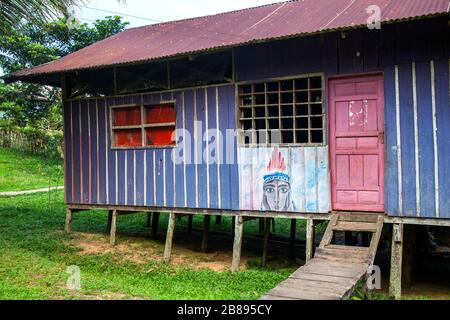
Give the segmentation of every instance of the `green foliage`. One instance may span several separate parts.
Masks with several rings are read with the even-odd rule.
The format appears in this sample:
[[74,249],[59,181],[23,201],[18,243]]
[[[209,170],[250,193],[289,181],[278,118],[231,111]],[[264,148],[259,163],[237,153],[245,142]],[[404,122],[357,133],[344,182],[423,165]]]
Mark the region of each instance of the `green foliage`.
[[44,188],[50,186],[63,185],[63,164],[61,158],[52,158],[42,155],[33,155],[17,150],[0,147],[0,192],[15,191],[35,189]]
[[[104,19],[95,21],[92,26],[84,23],[78,25],[76,29],[70,27],[66,18],[60,19],[42,24],[26,23],[21,23],[5,32],[0,33],[0,68],[6,73],[10,73],[54,60],[122,31],[127,26],[128,22],[122,22],[121,17],[113,17],[109,16]],[[9,119],[12,124],[22,127],[29,126],[45,129],[61,130],[62,125],[61,89],[36,84],[18,83],[7,85],[0,83],[0,118]]]
[[68,10],[70,6],[84,3],[84,0],[0,0],[0,30],[4,31],[15,26],[18,21],[24,20],[36,24],[41,24],[46,22],[50,19],[54,18],[60,15],[68,16]]
[[[0,198],[0,245],[2,249],[2,257],[0,261],[0,299],[93,299],[110,298],[127,299],[131,298],[146,299],[256,299],[287,277],[294,269],[265,270],[261,268],[250,268],[239,273],[217,272],[207,269],[198,269],[188,265],[165,264],[159,259],[149,259],[139,263],[131,261],[121,254],[121,250],[114,250],[109,253],[80,254],[80,249],[70,241],[78,236],[63,234],[65,209],[62,192],[58,191],[56,198],[49,202],[47,194],[40,194],[10,198]],[[139,236],[127,237],[131,243],[142,243],[143,247],[150,246],[161,247],[160,259],[162,255],[163,240],[159,241],[141,238],[149,232],[145,227],[145,214],[122,216],[119,222],[120,234],[119,241],[126,241],[127,234],[138,232]],[[103,243],[107,244],[107,237],[104,233],[107,215],[105,211],[91,211],[87,213],[81,213],[75,216],[74,229],[86,233],[90,233]],[[65,285],[68,275],[65,269],[71,265],[78,265],[81,271],[81,291],[69,291]],[[167,226],[167,220],[161,219],[161,228]]]

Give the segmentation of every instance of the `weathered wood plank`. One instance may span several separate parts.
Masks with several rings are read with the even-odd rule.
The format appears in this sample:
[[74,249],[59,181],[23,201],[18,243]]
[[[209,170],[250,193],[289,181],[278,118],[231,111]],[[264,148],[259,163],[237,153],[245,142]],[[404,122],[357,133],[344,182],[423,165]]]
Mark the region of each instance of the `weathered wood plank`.
[[401,299],[401,290],[402,268],[403,242],[403,224],[394,224],[393,229],[391,249],[391,264],[390,277],[389,292],[390,296],[396,299]]
[[378,246],[381,235],[384,222],[384,216],[380,215],[379,215],[377,219],[377,227],[376,231],[372,236],[372,237],[369,248],[370,248],[370,252],[369,255],[370,259],[370,263],[373,263],[374,261]]
[[108,210],[108,214],[107,227],[107,233],[110,233],[111,229],[112,219],[113,214],[113,210]]
[[335,249],[327,248],[318,248],[315,257],[333,261],[349,263],[350,262],[361,263],[361,264],[365,263],[369,263],[370,259],[368,249],[366,252],[362,251],[339,250]]
[[176,215],[175,213],[170,213],[169,216],[166,238],[164,253],[164,260],[166,263],[170,262],[172,248],[174,229],[175,229]]
[[346,221],[359,222],[376,223],[378,219],[378,214],[370,213],[347,212],[346,212],[339,212],[339,221]]
[[324,234],[320,243],[319,247],[323,248],[326,245],[330,244],[331,241],[333,236],[333,228],[336,224],[338,220],[338,216],[337,214],[333,214],[331,217],[326,230]]
[[375,223],[360,222],[344,221],[338,221],[336,225],[333,228],[334,231],[346,231],[365,232],[363,231],[372,232],[376,232],[377,228],[377,224]]
[[70,233],[72,231],[72,227],[73,215],[72,209],[68,208],[66,210],[65,227],[65,232]]
[[260,300],[304,300],[302,299],[298,299],[285,297],[281,297],[267,294],[260,298]]
[[297,299],[316,300],[339,300],[339,295],[334,295],[332,294],[328,295],[317,293],[310,291],[306,292],[301,290],[297,290],[289,288],[274,288],[268,292],[269,295],[281,297]]
[[242,216],[238,216],[235,220],[234,228],[234,239],[233,250],[232,267],[230,271],[235,272],[239,271],[240,262],[242,245],[243,231],[243,225],[244,221]]
[[110,235],[110,245],[114,246],[116,243],[116,232],[117,218],[119,214],[117,210],[113,210],[111,222]]
[[306,251],[305,255],[306,257],[306,261],[308,261],[313,258],[314,252],[314,245],[315,235],[314,220],[312,219],[307,219],[306,234]]
[[316,274],[305,272],[301,272],[295,275],[292,275],[288,278],[292,279],[305,280],[311,280],[319,282],[328,283],[350,284],[354,281],[358,280],[357,279],[357,276],[351,278],[335,276],[330,275],[326,274]]

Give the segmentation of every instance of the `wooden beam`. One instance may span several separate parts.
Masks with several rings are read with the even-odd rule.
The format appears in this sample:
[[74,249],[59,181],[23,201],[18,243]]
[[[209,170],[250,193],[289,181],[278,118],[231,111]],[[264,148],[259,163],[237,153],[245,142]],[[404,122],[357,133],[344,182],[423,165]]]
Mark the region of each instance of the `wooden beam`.
[[[259,211],[237,210],[215,209],[191,208],[178,208],[172,207],[150,206],[152,207],[144,206],[107,205],[81,204],[67,204],[68,207],[72,209],[85,210],[111,210],[116,209],[125,212],[146,212],[148,211],[165,213],[170,211],[179,214],[198,214],[209,215],[236,216],[242,216],[258,218],[286,218],[290,219],[292,218],[305,219],[324,220],[329,220],[331,215],[328,213],[310,213],[271,211]],[[450,219],[447,219],[449,223],[450,226]]]
[[151,226],[152,213],[151,212],[147,212],[146,217],[146,226],[149,227]]
[[72,209],[68,208],[66,210],[65,227],[65,231],[66,233],[70,233],[72,231],[72,227],[73,215]]
[[114,246],[116,243],[116,229],[118,212],[117,210],[113,210],[111,222],[110,235],[110,245]]
[[266,218],[264,224],[264,231],[263,250],[261,262],[261,266],[265,266],[267,261],[268,249],[269,238],[270,232],[270,220]]
[[165,246],[164,253],[164,260],[166,263],[170,262],[171,255],[172,249],[173,237],[176,219],[176,214],[172,212],[171,212],[169,216],[168,226],[167,230]]
[[416,228],[412,225],[404,226],[404,243],[402,265],[402,288],[409,288],[411,287],[413,268],[414,270],[414,252],[415,232]]
[[401,291],[402,269],[403,241],[403,224],[393,224],[392,238],[391,249],[391,260],[390,277],[389,292],[390,296],[396,299],[401,299]]
[[158,212],[154,212],[152,216],[151,231],[151,236],[153,239],[157,239],[158,235],[158,231],[159,221],[160,213]]
[[264,223],[265,219],[263,218],[259,218],[258,221],[259,233],[263,233],[265,228],[264,227]]
[[314,252],[314,243],[315,235],[314,220],[312,219],[307,219],[306,232],[306,252],[305,256],[306,262],[313,258]]
[[106,232],[109,233],[110,233],[111,229],[112,218],[113,214],[113,210],[108,210],[108,216],[107,225]]
[[234,215],[232,218],[232,225],[231,229],[233,237],[234,239],[235,235],[236,227],[235,229],[236,223],[236,218]]
[[234,239],[233,250],[232,267],[230,271],[235,272],[239,271],[241,255],[242,246],[243,232],[243,225],[244,221],[242,216],[238,216],[235,220],[234,229]]
[[201,247],[201,251],[205,253],[208,251],[209,230],[210,226],[210,221],[211,217],[210,215],[206,215],[204,216],[203,231],[202,242]]

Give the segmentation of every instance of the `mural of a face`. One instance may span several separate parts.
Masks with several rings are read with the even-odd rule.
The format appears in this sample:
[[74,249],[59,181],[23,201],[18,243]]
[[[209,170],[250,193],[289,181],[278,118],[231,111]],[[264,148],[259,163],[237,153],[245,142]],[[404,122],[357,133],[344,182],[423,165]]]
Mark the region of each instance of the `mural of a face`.
[[263,193],[261,209],[271,211],[291,211],[295,207],[291,199],[291,194],[290,177],[286,171],[284,160],[280,152],[275,148],[267,168],[267,174],[264,176]]
[[289,208],[290,192],[290,184],[284,181],[278,180],[274,180],[271,182],[265,183],[263,189],[263,195],[265,202],[269,210],[278,211],[285,211]]

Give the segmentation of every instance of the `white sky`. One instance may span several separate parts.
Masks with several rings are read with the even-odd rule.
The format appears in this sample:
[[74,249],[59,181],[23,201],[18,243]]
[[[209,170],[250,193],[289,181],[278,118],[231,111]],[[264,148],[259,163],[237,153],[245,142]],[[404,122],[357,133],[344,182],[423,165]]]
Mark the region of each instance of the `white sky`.
[[[104,10],[122,13],[124,21],[130,22],[129,28],[154,23],[158,21],[168,21],[201,16],[229,11],[272,3],[279,2],[283,0],[126,0],[125,5],[123,1],[111,0],[85,0],[86,7],[80,6],[80,8],[75,10],[75,16],[83,22],[89,23],[96,19],[100,19],[106,16],[116,14],[109,12],[99,11]],[[132,17],[125,15],[128,15],[145,18],[150,20],[141,19]]]

